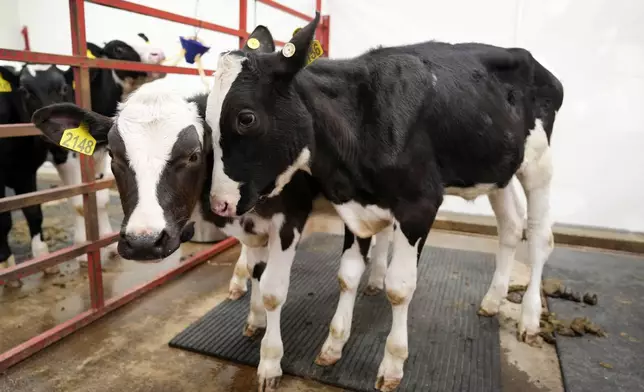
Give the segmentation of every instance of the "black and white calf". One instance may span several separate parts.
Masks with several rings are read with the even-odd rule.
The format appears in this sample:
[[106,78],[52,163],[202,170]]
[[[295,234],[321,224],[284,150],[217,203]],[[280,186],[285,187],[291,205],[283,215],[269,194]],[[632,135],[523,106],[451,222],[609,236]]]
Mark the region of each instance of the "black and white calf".
[[[7,67],[0,67],[0,74],[6,83],[6,88],[0,94],[0,124],[28,123],[33,112],[44,105],[61,102],[67,102],[71,100],[70,90],[65,82],[63,71],[54,66],[38,69],[31,66],[23,66],[19,72]],[[5,197],[5,187],[12,188],[17,195],[37,191],[36,172],[51,152],[54,162],[59,164],[66,159],[67,152],[49,142],[45,138],[38,136],[0,138],[0,197]],[[43,237],[42,228],[43,215],[41,205],[33,205],[22,209],[28,224],[31,240],[31,249],[34,257],[39,257],[49,252]],[[12,226],[11,212],[2,212],[0,216],[0,268],[15,266],[15,259],[8,243],[8,236]],[[58,272],[58,267],[50,267],[44,271],[49,274]],[[20,286],[20,281],[10,281],[9,286]]]
[[[215,162],[211,199],[217,213],[229,217],[245,216],[265,197],[281,194],[297,170],[309,171],[351,231],[358,237],[367,238],[394,222],[393,255],[385,277],[386,292],[392,307],[392,325],[377,375],[376,388],[382,391],[395,390],[403,376],[403,365],[408,355],[407,332],[408,307],[416,287],[418,258],[445,193],[471,199],[487,194],[497,217],[500,243],[494,278],[481,304],[481,314],[495,315],[506,292],[515,248],[521,237],[522,219],[518,215],[509,184],[515,174],[527,195],[529,261],[532,267],[530,284],[523,299],[518,337],[531,344],[538,336],[541,307],[540,284],[543,266],[553,247],[549,207],[550,183],[553,169],[549,147],[555,116],[563,101],[563,88],[560,82],[525,50],[470,43],[453,45],[439,42],[373,49],[356,58],[345,60],[319,59],[305,67],[308,52],[320,15],[313,22],[298,32],[280,53],[265,54],[232,52],[220,56],[216,83],[208,99],[207,120],[213,131]],[[269,321],[262,345],[259,372],[260,384],[270,384],[281,375],[280,361],[283,352],[278,317],[287,294],[289,271],[300,228],[284,219],[272,220],[268,262],[262,277],[260,288]],[[332,325],[325,348],[333,346],[336,355],[342,350],[340,336],[348,335],[349,322]],[[342,258],[343,282],[357,282],[364,269],[355,260]]]

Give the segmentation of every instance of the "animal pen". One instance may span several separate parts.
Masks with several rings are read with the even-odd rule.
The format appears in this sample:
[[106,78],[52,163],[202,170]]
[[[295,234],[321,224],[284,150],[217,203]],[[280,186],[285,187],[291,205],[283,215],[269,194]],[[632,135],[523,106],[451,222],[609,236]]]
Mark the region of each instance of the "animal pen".
[[[237,239],[229,237],[192,256],[177,266],[160,274],[152,280],[131,289],[118,297],[105,301],[100,256],[100,249],[116,241],[119,235],[118,231],[99,238],[96,192],[114,186],[114,178],[95,180],[94,159],[80,153],[82,184],[66,186],[3,198],[0,202],[0,212],[10,211],[29,206],[79,195],[83,195],[83,213],[85,218],[86,242],[64,248],[0,271],[0,286],[8,281],[31,275],[50,267],[68,261],[85,253],[88,257],[88,276],[91,305],[90,309],[38,335],[0,355],[0,372],[28,357],[160,285],[191,269],[223,251],[237,244]],[[73,56],[5,49],[0,49],[0,60],[45,64],[68,65],[74,68],[75,104],[87,109],[91,108],[89,69],[95,68],[194,75],[199,75],[198,69],[102,59],[91,59],[86,57],[87,43],[85,33],[85,0],[69,0],[71,35]],[[87,2],[218,32],[238,37],[240,49],[248,36],[247,27],[248,0],[239,0],[239,27],[232,28],[121,0],[87,0]],[[0,125],[0,138],[39,135],[40,131],[31,124]],[[308,22],[314,18],[271,0],[255,0],[259,2]],[[329,16],[324,16],[316,35],[326,55],[329,51]],[[316,0],[316,10],[321,11],[321,0]],[[210,76],[216,71],[206,70],[206,75]],[[285,45],[284,41],[276,41],[276,45]]]

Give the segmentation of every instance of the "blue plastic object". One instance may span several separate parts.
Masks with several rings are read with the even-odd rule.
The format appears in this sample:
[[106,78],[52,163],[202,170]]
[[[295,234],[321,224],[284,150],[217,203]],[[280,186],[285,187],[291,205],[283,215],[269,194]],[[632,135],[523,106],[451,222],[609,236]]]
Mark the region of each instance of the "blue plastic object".
[[184,56],[187,63],[192,64],[195,62],[195,57],[198,55],[202,55],[206,53],[211,48],[204,45],[200,42],[193,38],[188,38],[180,37],[180,41],[183,49],[186,51]]

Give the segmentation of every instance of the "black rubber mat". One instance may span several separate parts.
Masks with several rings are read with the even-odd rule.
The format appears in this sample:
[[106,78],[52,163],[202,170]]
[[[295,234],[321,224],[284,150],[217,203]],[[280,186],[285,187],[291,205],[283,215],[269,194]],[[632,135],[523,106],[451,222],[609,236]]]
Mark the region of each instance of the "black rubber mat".
[[[426,247],[423,252],[418,275],[418,286],[410,306],[409,321],[409,356],[405,366],[405,375],[398,391],[448,392],[453,391],[500,391],[500,358],[498,324],[496,318],[477,317],[476,310],[490,282],[494,267],[493,256],[488,254]],[[311,379],[350,390],[361,391],[373,391],[378,369],[391,323],[391,307],[383,292],[373,297],[359,294],[356,302],[351,336],[344,348],[342,359],[333,366],[325,368],[315,365],[314,361],[328,333],[328,328],[337,304],[339,293],[337,274],[343,237],[325,234],[314,234],[302,243],[298,249],[291,276],[291,283],[287,301],[283,308],[281,326],[285,353],[281,363],[284,373]],[[247,315],[250,295],[236,301],[226,300],[178,335],[170,342],[170,346],[257,367],[259,360],[260,340],[243,337],[242,332]],[[360,290],[364,288],[368,274],[366,270]]]
[[596,252],[589,252],[556,248],[543,271],[545,276],[561,279],[565,285],[576,291],[585,292],[597,292],[599,299],[598,305],[592,306],[556,299],[548,299],[549,309],[563,319],[586,316],[606,330],[609,336],[602,338],[587,334],[583,337],[557,337],[557,347],[566,391],[571,392],[601,391],[620,392],[644,391],[644,258]]

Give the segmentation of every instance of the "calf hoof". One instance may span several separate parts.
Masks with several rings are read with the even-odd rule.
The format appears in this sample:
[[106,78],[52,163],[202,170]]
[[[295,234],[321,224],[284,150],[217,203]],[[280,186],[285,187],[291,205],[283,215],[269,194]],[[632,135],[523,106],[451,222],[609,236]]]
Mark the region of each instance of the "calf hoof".
[[399,385],[402,379],[398,378],[385,378],[381,376],[377,379],[375,387],[377,391],[386,392],[394,391]]
[[51,275],[58,274],[60,271],[60,269],[58,265],[50,267],[49,267],[44,270],[44,274],[47,275]]
[[19,288],[23,286],[23,282],[20,280],[10,280],[5,283],[5,286],[11,288]]
[[497,315],[500,309],[501,299],[497,300],[493,298],[495,297],[489,294],[486,294],[481,303],[477,314],[481,316],[490,317]]
[[543,344],[543,338],[538,334],[533,334],[529,333],[525,330],[518,330],[517,333],[517,339],[522,342],[527,344],[532,347],[541,348]]
[[497,311],[489,310],[481,307],[477,312],[477,314],[480,316],[489,317],[493,317],[499,312]]
[[262,336],[265,331],[265,327],[254,326],[247,323],[246,323],[243,334],[244,336],[252,338]]
[[341,357],[340,356],[336,356],[331,353],[328,351],[319,354],[314,361],[316,365],[325,367],[334,365],[335,363],[339,361]]
[[238,288],[233,289],[229,290],[229,294],[228,298],[232,300],[237,300],[241,298],[246,292]]
[[259,384],[258,391],[261,392],[274,392],[278,390],[279,384],[281,380],[281,376],[276,376],[278,377],[274,377],[266,379],[261,379],[259,380]]
[[376,286],[369,285],[364,289],[363,293],[368,296],[374,296],[379,294],[382,290],[383,289]]

